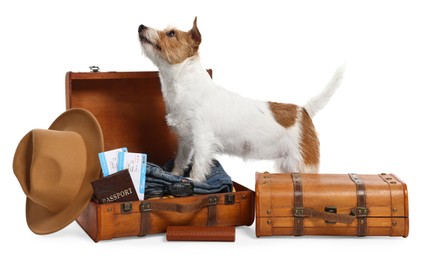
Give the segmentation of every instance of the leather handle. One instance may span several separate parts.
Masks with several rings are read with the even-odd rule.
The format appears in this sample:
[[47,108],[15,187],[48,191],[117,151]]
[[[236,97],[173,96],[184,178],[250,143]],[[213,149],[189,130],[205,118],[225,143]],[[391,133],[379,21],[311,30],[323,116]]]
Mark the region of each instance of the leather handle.
[[[341,214],[328,212],[324,212],[310,208],[294,208],[293,213],[294,217],[307,217],[321,219],[330,222],[336,222],[350,224],[356,219],[356,215]],[[353,208],[352,210],[353,214],[355,211]]]
[[350,224],[357,218],[357,236],[365,236],[367,233],[367,217],[369,213],[369,209],[366,206],[366,198],[365,185],[358,175],[353,173],[349,174],[350,179],[355,183],[356,189],[357,207],[351,209],[351,213],[350,215],[319,211],[312,208],[305,208],[303,205],[303,194],[302,179],[300,173],[292,173],[294,204],[293,212],[294,220],[294,236],[300,236],[304,234],[304,218],[307,217],[323,219],[328,222],[336,222]]
[[182,213],[193,213],[205,208],[208,208],[208,226],[215,226],[217,219],[217,211],[216,206],[219,200],[218,196],[210,195],[198,200],[193,203],[187,204],[176,203],[156,201],[157,200],[149,201],[145,201],[139,204],[139,208],[141,215],[141,222],[139,236],[143,236],[149,233],[150,227],[150,215],[151,211],[168,211]]
[[151,201],[146,201],[140,204],[140,212],[151,211],[171,211],[181,213],[185,213],[196,212],[202,209],[211,205],[216,205],[218,202],[218,196],[209,196],[190,204],[184,204],[167,202]]

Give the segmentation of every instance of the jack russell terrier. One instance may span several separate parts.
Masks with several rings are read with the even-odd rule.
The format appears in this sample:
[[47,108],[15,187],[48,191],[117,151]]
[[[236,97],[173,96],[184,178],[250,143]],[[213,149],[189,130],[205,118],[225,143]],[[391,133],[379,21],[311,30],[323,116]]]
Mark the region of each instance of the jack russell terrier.
[[198,53],[201,37],[195,17],[192,28],[187,32],[172,28],[161,30],[154,29],[141,24],[138,29],[139,38],[144,54],[158,67],[162,91],[167,113],[166,118],[167,124],[176,132],[178,139],[178,149],[172,174],[182,176],[184,171],[192,162],[191,178],[198,181],[204,181],[210,173],[213,159],[220,153],[237,156],[246,159],[275,160],[276,168],[281,172],[319,173],[319,141],[311,118],[326,105],[341,82],[343,69],[339,68],[324,90],[318,95],[308,101],[303,107],[298,105],[254,100],[240,96],[221,87],[214,83],[207,71],[202,67]]

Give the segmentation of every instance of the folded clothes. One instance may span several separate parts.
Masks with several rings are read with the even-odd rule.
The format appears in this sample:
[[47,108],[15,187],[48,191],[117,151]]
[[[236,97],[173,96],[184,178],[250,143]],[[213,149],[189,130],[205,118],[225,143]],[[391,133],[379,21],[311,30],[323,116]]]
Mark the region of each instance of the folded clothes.
[[146,169],[145,198],[161,197],[170,195],[175,196],[187,196],[197,194],[207,194],[227,192],[231,192],[233,188],[233,184],[231,179],[217,160],[213,160],[213,164],[210,174],[204,182],[194,181],[188,177],[191,170],[191,166],[186,170],[184,176],[176,176],[171,174],[171,171],[174,165],[174,160],[168,162],[162,167],[152,163],[148,162]]

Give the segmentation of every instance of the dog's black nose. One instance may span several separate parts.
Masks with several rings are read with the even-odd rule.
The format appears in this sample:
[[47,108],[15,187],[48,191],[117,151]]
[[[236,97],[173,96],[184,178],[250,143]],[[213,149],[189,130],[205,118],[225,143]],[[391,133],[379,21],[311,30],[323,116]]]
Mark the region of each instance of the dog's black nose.
[[138,32],[142,32],[140,31],[144,30],[148,28],[142,24],[141,24],[138,29]]

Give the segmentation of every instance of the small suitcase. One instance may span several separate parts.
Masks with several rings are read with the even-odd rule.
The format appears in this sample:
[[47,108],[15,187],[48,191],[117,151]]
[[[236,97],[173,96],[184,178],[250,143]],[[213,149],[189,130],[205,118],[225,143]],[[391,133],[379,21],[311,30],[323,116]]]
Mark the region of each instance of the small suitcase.
[[[165,107],[162,96],[158,72],[67,72],[66,77],[66,105],[67,109],[79,107],[89,110],[97,119],[102,128],[104,139],[104,147],[105,151],[127,146],[128,151],[146,153],[149,161],[159,165],[163,165],[174,157],[177,147],[177,140],[174,134],[168,129],[165,119]],[[255,196],[253,191],[233,181],[235,192],[174,198],[152,199],[120,203],[99,204],[92,200],[82,214],[78,217],[76,221],[94,241],[123,237],[159,233],[165,233],[167,226],[189,225],[196,226],[232,226],[251,225],[254,220],[254,202]],[[211,76],[212,71],[208,70]]]
[[393,174],[296,174],[257,173],[255,190],[256,200],[256,237],[264,236],[285,235],[293,236],[314,235],[352,236],[398,236],[407,237],[409,229],[407,185]]

